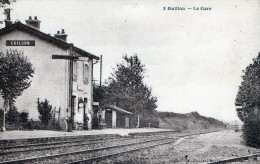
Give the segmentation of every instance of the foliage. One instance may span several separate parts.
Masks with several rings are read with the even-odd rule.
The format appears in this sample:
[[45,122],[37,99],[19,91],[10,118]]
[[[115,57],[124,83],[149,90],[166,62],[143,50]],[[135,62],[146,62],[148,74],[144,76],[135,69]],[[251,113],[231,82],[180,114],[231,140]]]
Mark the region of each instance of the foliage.
[[40,121],[29,121],[27,125],[28,129],[44,130],[55,130],[59,131],[62,130],[62,127],[61,127],[59,122],[56,121],[53,125],[48,124],[50,125],[47,126],[45,125]]
[[242,112],[239,112],[238,115],[242,122],[243,121],[245,120],[243,112],[244,113],[248,113],[253,110],[254,105],[257,103],[258,103],[260,96],[260,52],[257,57],[253,59],[253,63],[249,64],[249,67],[248,65],[244,71],[243,69],[244,75],[242,76],[242,80],[243,80],[239,88],[236,98],[235,103],[241,105],[243,105]]
[[162,125],[162,127],[171,127],[174,125],[175,127],[173,128],[179,128],[184,129],[196,127],[197,128],[226,128],[226,124],[223,122],[216,119],[210,117],[206,117],[201,115],[197,112],[194,112],[183,114],[171,112],[157,112],[157,117],[160,118]]
[[1,52],[0,53],[0,92],[4,100],[5,105],[9,105],[10,110],[15,103],[15,99],[22,94],[22,92],[30,86],[31,82],[29,79],[33,76],[34,70],[31,63],[29,61],[24,55],[23,53],[17,50],[7,50],[5,54]]
[[95,129],[99,129],[99,125],[98,118],[95,114],[93,117],[92,124],[92,128]]
[[243,131],[243,137],[246,145],[260,148],[260,117],[255,115],[255,114],[250,112],[249,117],[246,118],[244,122]]
[[[7,9],[11,10],[10,9],[10,5],[15,2],[17,1],[15,0],[0,0],[0,9],[4,9],[4,13],[3,14],[7,15]],[[2,22],[4,21],[0,20],[0,24],[4,23]],[[2,14],[2,10],[0,10],[1,12]]]
[[242,106],[242,110],[238,111],[237,112],[239,119],[244,122],[243,132],[243,136],[244,140],[247,145],[256,147],[260,147],[260,118],[259,114],[260,92],[260,54],[259,52],[257,57],[253,59],[253,63],[249,64],[246,68],[247,69],[243,70],[244,74],[242,77],[242,82],[239,88],[236,98],[235,103]]
[[42,124],[46,127],[48,127],[51,119],[52,117],[52,105],[49,104],[49,100],[48,102],[46,98],[44,101],[40,101],[38,97],[37,103],[37,107],[39,114],[39,119],[40,119]]
[[106,86],[102,86],[96,85],[94,82],[93,89],[93,101],[95,102],[99,102],[100,100],[104,100],[105,96]]
[[16,107],[14,106],[8,110],[6,114],[6,122],[8,125],[12,125],[16,127],[18,126],[19,120],[19,113]]
[[10,6],[12,2],[16,2],[16,0],[0,0],[0,8],[6,8],[9,4]]
[[46,129],[46,125],[45,127],[40,121],[34,121],[32,126],[34,130],[35,129],[40,130],[45,130]]
[[146,118],[141,118],[140,121],[140,127],[151,127],[158,128],[159,126],[159,122],[157,118],[155,117],[150,117]]
[[54,125],[50,128],[56,130],[58,131],[61,131],[62,129],[62,128],[59,122],[57,121],[55,121]]
[[27,111],[23,111],[19,113],[19,119],[21,123],[27,123],[28,121],[29,113]]
[[30,130],[33,130],[34,126],[34,123],[32,119],[31,120],[27,122],[26,128]]
[[108,77],[107,86],[95,87],[94,92],[94,99],[99,99],[100,105],[104,107],[107,105],[116,105],[133,113],[136,118],[138,114],[142,116],[152,114],[157,107],[157,98],[154,96],[152,96],[152,89],[147,86],[144,82],[145,65],[143,65],[137,55],[131,56],[123,55],[123,62],[116,65],[116,68],[109,78]]
[[18,111],[16,107],[14,105],[12,108],[8,110],[6,114],[6,118],[7,130],[18,129],[27,129],[28,119],[29,113],[25,111],[19,112]]
[[177,113],[171,112],[159,112],[156,114],[160,117],[169,117],[167,118],[173,117],[184,118],[188,118],[188,116],[184,114]]

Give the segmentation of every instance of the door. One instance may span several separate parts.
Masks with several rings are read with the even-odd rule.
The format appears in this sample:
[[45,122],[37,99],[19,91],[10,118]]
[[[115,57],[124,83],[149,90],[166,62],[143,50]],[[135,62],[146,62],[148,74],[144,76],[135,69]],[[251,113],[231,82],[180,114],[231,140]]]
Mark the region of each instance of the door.
[[112,128],[112,111],[106,111],[105,118],[105,122],[107,126],[107,128]]
[[129,117],[127,116],[125,116],[125,128],[129,128]]

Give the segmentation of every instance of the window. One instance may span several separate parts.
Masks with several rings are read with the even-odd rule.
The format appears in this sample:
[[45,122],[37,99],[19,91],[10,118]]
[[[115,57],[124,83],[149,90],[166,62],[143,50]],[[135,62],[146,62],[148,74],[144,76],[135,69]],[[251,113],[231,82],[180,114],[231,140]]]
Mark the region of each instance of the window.
[[89,70],[90,72],[88,64],[84,63],[83,66],[83,80],[84,84],[88,84],[89,82],[89,73],[90,75]]
[[77,81],[78,77],[78,62],[77,61],[73,61],[73,81]]

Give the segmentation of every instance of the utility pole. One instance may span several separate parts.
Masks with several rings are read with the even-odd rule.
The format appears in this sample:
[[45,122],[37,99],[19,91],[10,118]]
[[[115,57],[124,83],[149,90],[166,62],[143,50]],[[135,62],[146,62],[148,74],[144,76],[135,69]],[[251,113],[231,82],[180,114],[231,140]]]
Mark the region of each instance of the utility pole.
[[100,88],[102,85],[102,54],[100,57]]
[[58,55],[54,54],[52,55],[52,59],[58,59],[65,60],[69,60],[69,76],[68,74],[69,78],[69,88],[68,103],[68,107],[71,112],[70,118],[72,123],[72,127],[74,130],[74,109],[75,111],[73,104],[72,97],[73,81],[73,62],[74,60],[78,60],[80,56],[73,56],[72,47],[73,49],[73,44],[70,44],[69,55],[70,56],[62,55]]

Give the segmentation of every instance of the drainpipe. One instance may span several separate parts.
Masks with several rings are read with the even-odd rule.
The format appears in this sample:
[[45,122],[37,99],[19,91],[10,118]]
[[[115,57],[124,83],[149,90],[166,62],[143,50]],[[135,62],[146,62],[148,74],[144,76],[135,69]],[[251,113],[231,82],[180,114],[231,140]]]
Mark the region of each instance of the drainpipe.
[[[73,60],[70,60],[69,63],[69,106],[71,110],[71,115],[72,129],[74,129],[74,108],[72,99],[73,83]],[[73,52],[72,51],[73,45],[72,43],[68,44],[70,45],[70,50],[69,54],[71,57]]]

